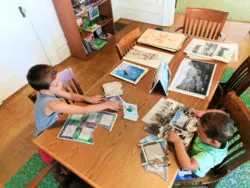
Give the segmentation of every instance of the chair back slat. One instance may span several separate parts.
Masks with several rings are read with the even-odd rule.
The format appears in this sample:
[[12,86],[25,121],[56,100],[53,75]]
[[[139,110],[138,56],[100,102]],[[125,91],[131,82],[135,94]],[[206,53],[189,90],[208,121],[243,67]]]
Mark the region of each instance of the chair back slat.
[[233,91],[231,90],[235,91],[238,96],[242,94],[250,85],[250,55],[240,66],[234,73],[228,81],[228,82],[223,85],[224,89],[225,87],[226,92]]
[[250,112],[247,107],[239,98],[234,91],[232,91],[228,93],[228,94],[225,98],[224,103],[224,107],[226,111],[230,114],[230,116],[234,121],[237,128],[237,130],[234,137],[229,143],[230,143],[228,155],[223,161],[220,165],[220,167],[226,165],[228,169],[232,170],[250,159]]
[[228,12],[224,12],[215,10],[198,8],[187,8],[186,10],[184,22],[184,28],[183,32],[184,34],[196,36],[211,39],[218,39],[226,20],[227,16],[228,16]]
[[215,27],[215,31],[212,38],[214,41],[219,34],[220,36],[219,30],[221,26],[221,23],[216,23]]
[[138,38],[140,37],[141,33],[139,28],[138,27],[132,30],[120,39],[118,43],[116,44],[116,48],[118,52],[118,54],[121,60],[124,57],[128,51],[135,45]]

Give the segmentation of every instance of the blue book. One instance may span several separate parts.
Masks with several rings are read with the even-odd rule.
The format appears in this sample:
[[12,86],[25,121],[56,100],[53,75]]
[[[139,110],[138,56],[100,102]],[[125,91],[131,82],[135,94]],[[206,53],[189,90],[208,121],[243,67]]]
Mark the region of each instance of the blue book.
[[84,40],[82,41],[84,45],[86,50],[87,50],[87,51],[89,55],[92,51],[91,47],[88,41]]

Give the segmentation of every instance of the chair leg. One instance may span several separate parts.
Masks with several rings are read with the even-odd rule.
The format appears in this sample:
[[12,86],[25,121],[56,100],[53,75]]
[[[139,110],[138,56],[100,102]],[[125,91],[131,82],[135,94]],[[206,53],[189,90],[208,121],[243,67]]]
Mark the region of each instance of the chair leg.
[[33,188],[38,186],[38,185],[43,179],[51,170],[54,163],[51,163],[47,165],[38,175],[34,178],[33,179],[27,186],[27,188]]

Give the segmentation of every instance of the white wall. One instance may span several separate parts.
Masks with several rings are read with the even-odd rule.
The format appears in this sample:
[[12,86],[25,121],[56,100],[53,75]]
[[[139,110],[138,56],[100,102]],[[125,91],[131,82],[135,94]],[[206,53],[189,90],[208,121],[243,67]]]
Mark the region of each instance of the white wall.
[[164,26],[170,26],[172,25],[174,20],[175,6],[175,0],[116,0],[114,1],[119,1],[118,3],[119,17],[121,18],[125,18],[138,21]]
[[[1,27],[0,36],[0,71],[1,75],[0,84],[0,103],[18,90],[27,83],[26,76],[28,69],[35,64],[47,64],[56,65],[71,55],[62,29],[56,14],[52,0],[12,0],[10,1],[2,1],[0,8],[0,23]],[[25,9],[26,17],[22,17],[18,9],[19,5]]]
[[120,9],[119,8],[120,0],[111,0],[113,13],[114,22],[116,22],[120,17]]

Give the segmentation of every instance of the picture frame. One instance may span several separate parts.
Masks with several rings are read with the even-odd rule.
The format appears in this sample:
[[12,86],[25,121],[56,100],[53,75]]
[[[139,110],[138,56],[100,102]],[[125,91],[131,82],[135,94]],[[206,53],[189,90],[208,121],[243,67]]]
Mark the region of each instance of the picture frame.
[[148,71],[148,69],[141,66],[136,65],[125,61],[121,61],[123,62],[117,66],[117,67],[109,74],[115,77],[119,78],[133,84],[137,84],[140,80]]

